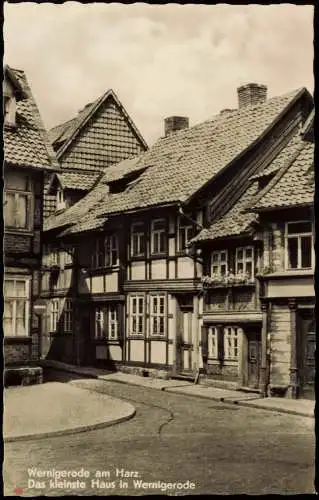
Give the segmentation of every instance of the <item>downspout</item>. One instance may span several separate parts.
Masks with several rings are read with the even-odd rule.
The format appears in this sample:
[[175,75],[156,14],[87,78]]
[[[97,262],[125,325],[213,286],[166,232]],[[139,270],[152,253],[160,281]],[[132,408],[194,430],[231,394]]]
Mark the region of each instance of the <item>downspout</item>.
[[[199,343],[200,339],[199,324],[199,298],[201,291],[194,296],[193,318],[194,345],[193,343],[194,353],[193,370],[195,374],[195,378],[194,383],[198,383],[199,379],[200,363],[200,352]],[[191,222],[200,230],[202,230],[203,226],[193,219],[187,215],[185,213],[181,204],[178,207],[179,214]],[[195,264],[199,261],[197,255],[193,256],[188,252],[188,256],[194,260]]]

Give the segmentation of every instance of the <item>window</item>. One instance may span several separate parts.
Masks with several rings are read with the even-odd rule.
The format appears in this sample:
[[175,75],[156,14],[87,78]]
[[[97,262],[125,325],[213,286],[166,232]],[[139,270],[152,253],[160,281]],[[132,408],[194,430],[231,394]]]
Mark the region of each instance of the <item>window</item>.
[[208,331],[208,356],[209,358],[218,359],[218,331],[216,327],[210,327]]
[[118,312],[117,305],[110,304],[102,307],[97,307],[95,310],[95,339],[103,339],[116,340],[118,337]]
[[194,235],[195,231],[194,232],[194,227],[189,221],[180,219],[179,221],[178,234],[178,250],[181,251],[185,250],[189,241],[191,240]]
[[130,326],[129,331],[130,335],[144,335],[144,325],[145,303],[144,296],[137,296],[135,297],[130,297]]
[[29,335],[29,307],[30,287],[30,283],[29,279],[17,277],[18,278],[10,278],[4,277],[4,314],[3,318],[4,332],[4,336],[25,336]]
[[64,191],[62,189],[58,189],[57,191],[56,200],[56,210],[60,210],[65,208],[66,204],[64,195]]
[[254,256],[253,247],[242,247],[236,249],[236,274],[247,274],[251,280],[254,278]]
[[57,330],[59,318],[59,299],[54,299],[51,301],[50,320],[50,331],[52,332],[56,332]]
[[288,222],[286,225],[286,268],[291,269],[301,269],[312,268],[314,259],[313,258],[313,247],[312,224],[310,221],[304,221],[300,222]]
[[134,257],[140,256],[144,256],[145,254],[145,232],[143,224],[139,223],[137,223],[132,225],[131,232],[131,255]]
[[8,95],[4,95],[4,124],[6,125],[15,126],[16,122],[16,98],[13,96]]
[[103,238],[98,238],[96,241],[96,248],[95,252],[92,257],[92,266],[96,268],[109,267],[118,265],[118,239],[115,234],[111,234],[106,236]]
[[110,267],[118,265],[118,239],[116,235],[115,234],[111,234],[106,236],[104,241],[105,257],[105,261],[104,263],[106,267]]
[[227,262],[227,250],[221,250],[219,251],[213,251],[212,254],[212,261],[211,270],[213,274],[225,275],[226,274],[228,269]]
[[31,193],[25,193],[14,191],[6,190],[5,193],[4,216],[5,224],[6,228],[12,228],[20,230],[31,230]]
[[156,254],[163,253],[166,251],[166,224],[164,219],[160,219],[152,221],[152,225],[151,250],[152,254]]
[[73,318],[72,311],[73,311],[72,306],[72,301],[68,299],[65,301],[64,310],[64,332],[69,333],[73,332],[72,331],[72,316]]
[[165,336],[165,296],[150,296],[151,306],[151,313],[150,315],[151,327],[150,331],[153,336]]
[[238,359],[239,343],[238,339],[239,335],[239,329],[236,327],[226,327],[224,330],[224,359],[228,361],[237,361]]
[[96,339],[100,339],[105,337],[104,322],[104,312],[103,308],[96,308],[95,311],[95,337]]

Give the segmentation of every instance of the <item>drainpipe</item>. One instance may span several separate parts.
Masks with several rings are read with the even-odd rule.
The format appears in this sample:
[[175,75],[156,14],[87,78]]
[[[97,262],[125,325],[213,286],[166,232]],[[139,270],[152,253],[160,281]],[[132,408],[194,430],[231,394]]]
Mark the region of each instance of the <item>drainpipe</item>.
[[[199,345],[200,339],[199,324],[199,299],[200,293],[194,294],[193,305],[193,315],[192,328],[194,336],[193,338],[194,342],[194,346],[193,347],[194,351],[193,370],[196,376],[195,383],[197,383],[199,378],[200,360],[200,350]],[[203,226],[184,213],[182,205],[179,205],[178,210],[180,215],[181,215],[188,220],[193,224],[200,230],[202,230]],[[192,258],[195,262],[195,266],[200,260],[197,255],[193,256],[188,252],[187,255]]]

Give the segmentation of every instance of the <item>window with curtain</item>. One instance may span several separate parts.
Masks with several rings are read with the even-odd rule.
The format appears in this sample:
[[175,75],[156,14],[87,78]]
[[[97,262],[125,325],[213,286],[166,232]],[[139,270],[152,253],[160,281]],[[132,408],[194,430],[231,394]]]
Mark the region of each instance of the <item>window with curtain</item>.
[[29,326],[28,321],[29,321],[30,287],[30,280],[25,278],[10,278],[4,277],[4,311],[3,320],[4,336],[25,336],[29,335]]

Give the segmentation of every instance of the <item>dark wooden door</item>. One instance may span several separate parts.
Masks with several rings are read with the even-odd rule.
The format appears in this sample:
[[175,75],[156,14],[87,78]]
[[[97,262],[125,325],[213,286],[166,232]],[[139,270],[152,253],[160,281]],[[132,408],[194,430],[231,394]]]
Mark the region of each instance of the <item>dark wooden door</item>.
[[192,371],[193,353],[193,340],[192,329],[193,311],[188,309],[189,310],[181,310],[180,333],[180,348],[181,364],[181,368],[182,372],[188,372]]
[[315,399],[315,359],[316,337],[316,327],[314,315],[314,311],[312,309],[301,312],[300,325],[300,346],[301,356],[299,369],[300,387],[301,391],[300,392],[301,397],[309,399]]
[[255,333],[257,334],[251,333],[248,338],[248,381],[247,386],[255,389],[259,388],[260,375],[261,357],[261,341],[260,334]]

